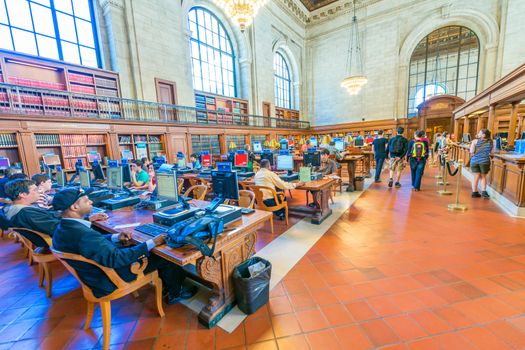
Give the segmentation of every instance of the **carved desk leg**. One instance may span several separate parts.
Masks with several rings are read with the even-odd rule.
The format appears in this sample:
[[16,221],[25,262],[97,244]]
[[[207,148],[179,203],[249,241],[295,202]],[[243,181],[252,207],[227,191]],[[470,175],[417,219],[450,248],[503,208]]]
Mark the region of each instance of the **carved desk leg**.
[[197,261],[197,272],[201,277],[212,285],[212,294],[209,299],[207,304],[201,311],[198,316],[200,322],[209,327],[214,327],[210,322],[216,310],[220,308],[224,305],[224,291],[221,264],[222,260],[220,255],[213,258],[204,256]]

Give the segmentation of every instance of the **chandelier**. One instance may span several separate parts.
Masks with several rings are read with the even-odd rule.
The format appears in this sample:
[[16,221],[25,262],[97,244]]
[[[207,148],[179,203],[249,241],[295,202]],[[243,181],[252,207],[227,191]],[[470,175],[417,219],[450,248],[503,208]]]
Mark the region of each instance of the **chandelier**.
[[350,39],[349,45],[348,58],[346,68],[348,75],[341,83],[341,87],[345,88],[350,95],[357,95],[363,86],[367,83],[368,79],[363,73],[363,63],[362,54],[360,46],[359,35],[355,5],[356,7],[356,0],[353,0],[353,14]]
[[241,31],[244,31],[253,21],[259,9],[264,6],[267,0],[214,0],[215,4],[222,8],[229,17],[239,26]]

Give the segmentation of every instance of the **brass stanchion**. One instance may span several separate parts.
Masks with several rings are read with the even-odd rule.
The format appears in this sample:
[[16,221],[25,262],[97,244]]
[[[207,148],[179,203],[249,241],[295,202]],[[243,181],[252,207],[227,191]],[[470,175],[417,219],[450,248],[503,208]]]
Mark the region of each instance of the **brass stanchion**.
[[468,209],[466,205],[462,204],[459,203],[460,191],[460,184],[462,173],[463,162],[462,160],[458,160],[458,168],[456,186],[456,202],[448,205],[448,209],[452,211],[465,211]]
[[441,164],[441,154],[439,157],[439,161],[437,163],[437,167],[439,167],[437,175],[434,177],[438,180],[437,183],[439,186],[439,180],[443,178],[442,174],[443,168]]
[[445,153],[444,157],[445,163],[443,166],[443,177],[442,181],[438,181],[438,185],[443,185],[443,186],[442,190],[438,190],[437,193],[440,195],[452,195],[452,192],[446,190],[448,189],[446,188],[449,183],[447,181],[447,171],[446,167],[447,163],[447,157]]

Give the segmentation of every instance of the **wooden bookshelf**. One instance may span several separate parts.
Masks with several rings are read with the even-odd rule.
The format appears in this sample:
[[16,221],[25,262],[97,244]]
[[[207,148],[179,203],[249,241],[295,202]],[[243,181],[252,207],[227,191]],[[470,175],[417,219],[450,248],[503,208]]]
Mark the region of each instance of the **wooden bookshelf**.
[[127,150],[131,151],[134,159],[141,158],[139,149],[142,148],[138,145],[146,144],[146,156],[151,160],[155,155],[160,154],[165,155],[166,153],[165,148],[164,135],[154,134],[123,134],[118,136],[120,152],[122,156],[122,151]]
[[15,164],[20,162],[19,145],[18,147],[17,135],[14,133],[0,133],[0,157],[4,157],[9,159],[11,165],[15,165]]
[[275,107],[275,117],[282,120],[283,121],[279,120],[277,122],[277,127],[283,127],[285,128],[292,127],[291,123],[288,123],[287,120],[292,120],[296,121],[300,118],[298,110],[288,109],[283,108],[279,107]]
[[246,143],[246,139],[245,135],[225,135],[226,137],[226,146],[228,150],[229,151],[233,151],[229,148],[231,142],[234,142],[237,146],[235,150],[243,150]]
[[191,153],[198,153],[202,151],[207,151],[214,156],[220,155],[221,153],[220,142],[219,135],[196,135],[192,134],[191,137]]
[[225,113],[241,114],[246,115],[248,114],[248,101],[240,99],[218,95],[195,91],[195,103],[197,110],[197,122],[206,124],[213,123],[234,123],[234,117]]

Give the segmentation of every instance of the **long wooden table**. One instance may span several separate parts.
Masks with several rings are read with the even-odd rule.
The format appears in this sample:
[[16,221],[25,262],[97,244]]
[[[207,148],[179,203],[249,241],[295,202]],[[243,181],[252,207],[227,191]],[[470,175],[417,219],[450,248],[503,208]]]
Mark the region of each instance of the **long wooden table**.
[[359,160],[363,159],[364,155],[349,155],[342,158],[344,159],[337,160],[337,162],[343,164],[347,164],[347,169],[348,173],[349,181],[346,191],[351,192],[355,191],[355,176],[356,162]]
[[312,192],[314,207],[304,206],[297,206],[289,207],[289,212],[291,213],[306,214],[312,217],[311,222],[314,224],[320,224],[328,217],[332,214],[332,210],[329,206],[330,191],[332,190],[332,187],[336,180],[332,178],[324,178],[324,179],[307,182],[302,186],[296,187],[297,190],[303,190]]
[[[232,273],[235,266],[252,256],[255,252],[255,245],[257,237],[257,232],[273,214],[264,211],[256,210],[253,214],[242,215],[242,219],[227,225],[224,232],[218,237],[213,258],[203,256],[199,250],[191,246],[187,246],[175,249],[165,245],[155,247],[151,252],[186,269],[189,273],[197,276],[199,280],[212,289],[212,293],[205,307],[200,311],[198,318],[201,323],[208,327],[212,327],[234,306],[235,296],[232,281]],[[114,226],[137,223],[143,224],[152,222],[153,211],[144,209],[124,208],[116,211],[108,211],[109,221],[92,223],[104,231],[111,233],[128,232],[133,234],[133,240],[137,243],[145,242],[152,237],[134,230],[133,227],[117,229]],[[204,201],[190,200],[189,204],[202,209],[209,203]]]

